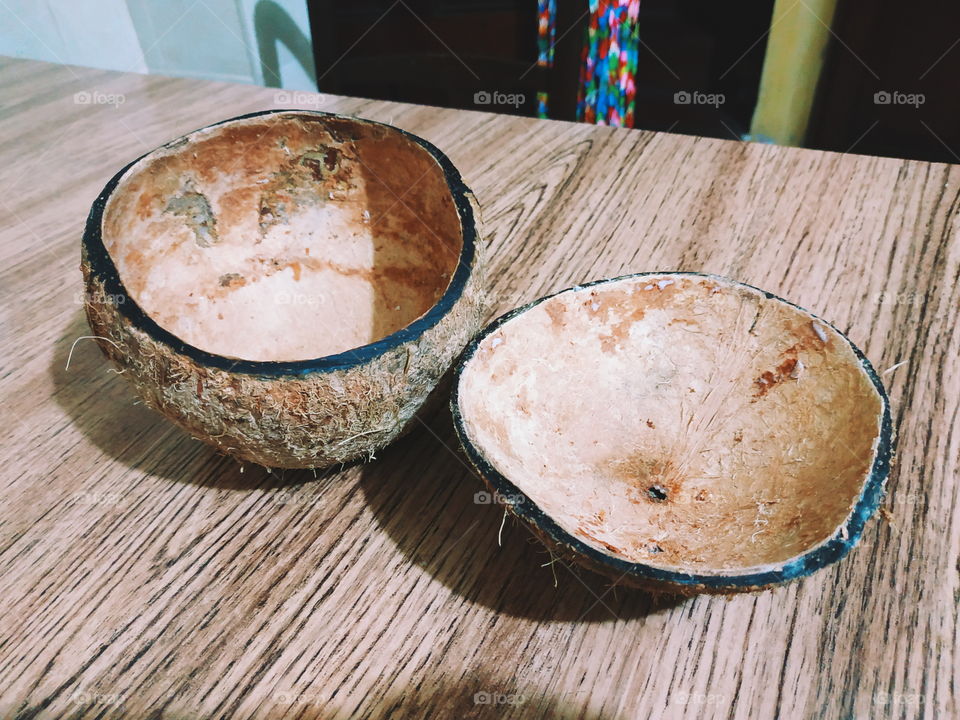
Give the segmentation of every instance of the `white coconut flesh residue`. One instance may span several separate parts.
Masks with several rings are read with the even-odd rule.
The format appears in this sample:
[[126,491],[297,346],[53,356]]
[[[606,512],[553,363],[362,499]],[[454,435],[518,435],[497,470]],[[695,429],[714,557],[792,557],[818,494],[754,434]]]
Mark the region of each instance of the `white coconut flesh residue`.
[[907,364],[907,361],[900,361],[883,371],[882,375],[886,375],[891,373],[903,366]]
[[644,291],[648,291],[656,289],[662,290],[667,287],[674,284],[676,282],[672,279],[665,278],[652,283],[648,284],[643,287]]
[[796,365],[792,371],[791,370],[790,377],[793,379],[798,380],[805,368],[805,367],[801,359],[797,359]]

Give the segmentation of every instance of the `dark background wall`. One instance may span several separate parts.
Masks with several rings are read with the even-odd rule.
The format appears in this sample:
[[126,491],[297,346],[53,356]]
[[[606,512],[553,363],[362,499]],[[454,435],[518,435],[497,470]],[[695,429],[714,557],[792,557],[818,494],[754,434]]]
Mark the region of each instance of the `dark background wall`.
[[[334,93],[534,116],[537,89],[550,91],[550,117],[574,120],[587,0],[559,0],[555,67],[547,71],[536,67],[536,1],[530,0],[385,0],[309,0],[318,89]],[[816,148],[960,163],[960,5],[921,0],[906,5],[888,0],[839,0],[806,144]],[[639,21],[641,46],[637,74],[636,127],[736,139],[748,133],[757,95],[774,0],[744,0],[735,6],[710,0],[643,0]],[[713,102],[682,102],[695,93],[713,98]],[[491,96],[495,102],[477,102]]]
[[828,55],[807,140],[808,146],[832,150],[960,163],[960,4],[919,0],[901,4],[888,0],[841,0],[833,26],[836,36]]
[[[534,116],[536,90],[550,91],[550,117],[574,120],[582,43],[586,21],[586,1],[558,0],[556,66],[547,72],[535,67],[537,30],[536,1],[484,0],[363,0],[341,3],[324,0],[311,0],[310,7],[319,89],[331,92],[462,108],[487,109]],[[747,132],[755,101],[773,0],[744,0],[735,13],[706,0],[643,0],[639,22],[641,43],[637,75],[637,127],[727,137]],[[480,108],[474,99],[477,92],[492,92],[525,97],[524,103]],[[707,104],[677,102],[677,92],[722,96],[722,102]]]

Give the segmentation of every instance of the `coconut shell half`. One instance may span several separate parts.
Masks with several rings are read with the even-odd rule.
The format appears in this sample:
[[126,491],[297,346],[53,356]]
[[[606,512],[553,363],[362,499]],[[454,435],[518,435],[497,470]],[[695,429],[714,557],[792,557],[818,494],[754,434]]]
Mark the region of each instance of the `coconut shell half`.
[[238,117],[194,132],[145,155],[118,172],[94,202],[85,228],[81,266],[86,284],[86,315],[102,349],[149,405],[198,438],[235,457],[271,467],[322,467],[370,456],[406,431],[435,385],[479,327],[483,318],[481,241],[477,203],[450,160],[429,142],[385,124],[317,112],[270,111]]
[[644,273],[577,286],[513,311],[495,321],[470,343],[456,372],[452,402],[455,425],[465,452],[500,502],[527,523],[553,551],[624,582],[663,591],[728,593],[755,590],[802,577],[843,557],[858,540],[881,500],[893,450],[889,403],[880,380],[863,354],[831,324],[770,293],[721,277],[691,273]]

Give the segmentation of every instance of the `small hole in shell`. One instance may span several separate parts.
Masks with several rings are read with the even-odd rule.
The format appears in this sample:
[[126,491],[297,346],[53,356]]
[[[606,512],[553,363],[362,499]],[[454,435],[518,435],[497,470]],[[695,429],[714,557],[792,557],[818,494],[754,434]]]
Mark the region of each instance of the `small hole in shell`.
[[657,502],[662,502],[667,499],[667,491],[659,485],[653,485],[648,488],[647,493],[650,498],[651,499]]

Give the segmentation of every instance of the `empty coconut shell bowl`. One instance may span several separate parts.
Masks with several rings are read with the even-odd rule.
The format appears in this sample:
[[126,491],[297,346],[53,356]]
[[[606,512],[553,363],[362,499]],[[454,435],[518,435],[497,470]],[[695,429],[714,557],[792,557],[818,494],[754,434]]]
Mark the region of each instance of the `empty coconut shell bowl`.
[[83,240],[82,268],[87,286],[86,315],[102,349],[150,406],[196,437],[237,458],[270,467],[322,467],[370,456],[405,432],[445,371],[479,328],[483,315],[479,219],[474,198],[449,160],[430,143],[393,127],[368,121],[316,112],[272,111],[240,117],[193,132],[134,161],[112,179],[92,206]]
[[883,387],[864,355],[831,324],[774,295],[722,277],[689,273],[644,273],[577,286],[510,312],[485,328],[483,249],[477,204],[452,163],[432,144],[386,124],[317,112],[268,110],[199,129],[134,161],[112,178],[92,206],[83,238],[82,268],[86,284],[86,315],[102,350],[147,404],[197,438],[238,459],[269,467],[316,468],[367,458],[405,433],[458,357],[450,403],[462,449],[498,501],[527,524],[552,552],[633,585],[679,593],[751,591],[799,578],[839,559],[856,543],[881,500],[893,450],[890,409]]
[[629,276],[575,287],[506,314],[472,340],[456,373],[452,401],[454,422],[466,453],[499,501],[528,524],[553,552],[628,583],[680,593],[756,590],[806,575],[842,557],[855,544],[880,501],[892,454],[891,420],[887,397],[877,375],[859,350],[832,325],[769,293],[720,277],[687,273],[656,273]]

